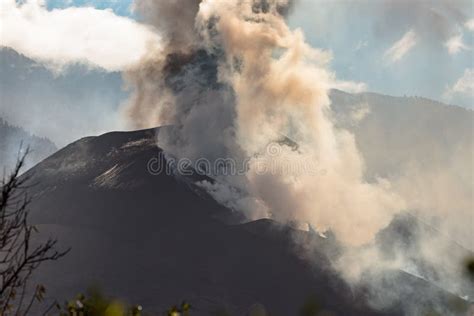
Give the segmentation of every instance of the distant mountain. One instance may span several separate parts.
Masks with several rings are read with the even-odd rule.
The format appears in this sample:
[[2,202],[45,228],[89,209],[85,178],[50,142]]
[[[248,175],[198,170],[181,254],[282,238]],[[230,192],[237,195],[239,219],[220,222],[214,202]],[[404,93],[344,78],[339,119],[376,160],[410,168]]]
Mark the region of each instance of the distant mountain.
[[352,94],[337,90],[333,90],[330,95],[332,103],[331,107],[334,113],[336,126],[346,129],[354,133],[356,141],[366,163],[368,177],[394,175],[411,163],[442,167],[450,160],[461,159],[460,163],[466,168],[466,173],[471,174],[472,166],[474,127],[474,113],[471,109],[450,105],[420,97],[396,97],[372,93]]
[[56,145],[48,139],[43,137],[39,137],[29,133],[22,128],[8,124],[4,119],[0,118],[0,167],[3,173],[4,168],[7,171],[12,169],[16,162],[19,154],[21,155],[20,150],[25,150],[29,147],[30,152],[27,157],[26,161],[25,170],[36,164],[56,151],[57,151]]
[[81,137],[88,135],[96,135],[112,130],[120,129],[119,105],[127,98],[127,94],[122,88],[123,82],[119,72],[110,73],[95,69],[91,69],[84,65],[71,65],[59,72],[52,72],[42,64],[34,61],[8,48],[0,47],[0,116],[7,120],[10,124],[24,127],[31,133],[47,137],[61,147]]

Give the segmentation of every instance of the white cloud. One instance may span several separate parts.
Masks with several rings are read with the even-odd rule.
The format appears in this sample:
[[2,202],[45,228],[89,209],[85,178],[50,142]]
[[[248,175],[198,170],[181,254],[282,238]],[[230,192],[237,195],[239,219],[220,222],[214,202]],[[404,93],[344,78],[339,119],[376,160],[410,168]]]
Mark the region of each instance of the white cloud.
[[362,82],[345,81],[341,81],[337,80],[330,83],[330,88],[335,89],[336,89],[351,93],[359,93],[367,91],[367,84]]
[[463,76],[456,81],[453,86],[447,88],[444,94],[444,98],[449,99],[456,95],[466,96],[471,98],[474,97],[474,68],[465,69]]
[[157,34],[150,28],[128,18],[115,15],[111,10],[100,10],[90,7],[73,7],[48,11],[43,0],[28,0],[23,4],[19,4],[14,0],[2,0],[0,4],[0,13],[1,27],[0,46],[9,47],[32,59],[42,62],[52,69],[59,70],[70,63],[83,63],[110,71],[120,71],[134,64],[153,46],[159,47],[160,40]]
[[469,47],[465,45],[463,41],[462,34],[458,34],[448,39],[448,40],[445,44],[448,50],[449,54],[453,55],[456,54],[462,50],[467,50],[470,48]]
[[466,21],[465,26],[468,30],[473,31],[474,31],[474,19],[468,19],[470,20]]
[[391,47],[385,52],[384,56],[389,62],[394,63],[400,60],[416,45],[417,41],[416,33],[412,30],[405,33],[401,39],[394,43],[392,47]]

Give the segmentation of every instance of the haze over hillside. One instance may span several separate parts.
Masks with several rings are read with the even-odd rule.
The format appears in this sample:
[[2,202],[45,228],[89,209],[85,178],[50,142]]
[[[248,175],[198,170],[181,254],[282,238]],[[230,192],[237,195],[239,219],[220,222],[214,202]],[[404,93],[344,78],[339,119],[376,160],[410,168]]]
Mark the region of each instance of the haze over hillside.
[[[422,217],[436,226],[444,225],[443,231],[449,231],[450,235],[469,249],[474,250],[474,233],[472,229],[472,222],[459,220],[456,214],[464,214],[469,219],[474,204],[473,195],[473,160],[474,114],[472,110],[456,106],[452,106],[420,97],[393,97],[373,93],[349,94],[339,91],[333,91],[331,96],[336,126],[342,127],[352,132],[364,160],[366,177],[370,182],[379,177],[387,178],[392,184],[393,189],[406,197],[410,209],[425,209],[430,211]],[[444,219],[439,223],[439,217]]]
[[52,72],[42,64],[34,61],[8,48],[0,47],[0,115],[11,124],[22,127],[35,134],[47,137],[61,147],[83,136],[99,134],[112,130],[123,129],[123,125],[120,120],[119,107],[127,95],[122,89],[122,81],[120,73],[110,73],[95,69],[91,69],[84,65],[71,65],[61,72],[56,73]]
[[39,137],[24,130],[23,128],[11,125],[0,117],[0,167],[3,173],[4,169],[8,173],[15,165],[19,156],[29,147],[30,152],[26,160],[25,169],[26,170],[45,158],[54,153],[57,149],[56,145],[51,141],[44,137]]

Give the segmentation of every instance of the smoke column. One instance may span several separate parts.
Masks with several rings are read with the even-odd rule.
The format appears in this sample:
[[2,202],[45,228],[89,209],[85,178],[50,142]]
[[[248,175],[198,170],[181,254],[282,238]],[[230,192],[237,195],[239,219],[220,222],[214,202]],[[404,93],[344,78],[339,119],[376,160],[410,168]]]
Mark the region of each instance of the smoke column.
[[[151,117],[153,124],[174,124],[180,128],[172,135],[166,135],[160,141],[163,147],[179,157],[198,158],[234,157],[238,159],[256,157],[265,158],[269,144],[277,142],[285,135],[298,144],[298,150],[282,143],[278,149],[280,153],[271,159],[276,163],[294,165],[310,162],[320,170],[324,170],[324,174],[295,174],[290,171],[277,174],[261,174],[251,159],[248,172],[238,179],[227,177],[221,180],[222,185],[231,185],[243,192],[247,203],[240,203],[257,209],[241,209],[249,215],[254,211],[283,222],[295,221],[307,223],[322,232],[331,229],[343,243],[360,244],[370,241],[378,231],[388,225],[393,215],[403,208],[403,201],[389,190],[389,184],[382,180],[369,184],[362,179],[364,167],[351,134],[334,128],[326,112],[330,110],[328,93],[334,78],[327,65],[331,56],[326,52],[314,49],[306,44],[301,30],[291,31],[286,24],[284,14],[290,5],[285,1],[203,1],[197,7],[193,1],[184,17],[194,18],[196,34],[188,34],[190,22],[185,20],[180,25],[173,24],[173,9],[166,8],[159,2],[156,9],[147,9],[146,12],[164,12],[165,16],[153,17],[153,21],[160,21],[169,37],[165,60],[148,61],[138,75],[157,77],[137,87],[152,91],[137,91],[130,113],[142,125]],[[179,67],[195,57],[198,50],[213,60],[217,69],[216,88],[209,90],[205,84],[199,86],[199,80],[190,80],[181,91],[170,91],[166,68],[172,71],[172,58]],[[212,192],[219,200],[220,188],[212,186]],[[183,52],[184,41],[195,45]],[[137,2],[140,9],[153,4]],[[207,140],[192,139],[194,134]],[[190,73],[198,70],[189,68]]]

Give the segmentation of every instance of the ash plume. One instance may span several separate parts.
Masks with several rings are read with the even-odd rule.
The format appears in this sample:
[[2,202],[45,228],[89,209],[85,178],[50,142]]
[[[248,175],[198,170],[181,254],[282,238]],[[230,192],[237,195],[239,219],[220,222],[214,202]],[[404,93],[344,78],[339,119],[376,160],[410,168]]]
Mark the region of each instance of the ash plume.
[[[328,92],[338,83],[329,65],[331,53],[308,46],[301,30],[288,28],[285,16],[294,4],[286,0],[242,0],[162,1],[136,0],[135,7],[147,22],[155,26],[165,40],[163,47],[150,52],[140,65],[127,72],[126,79],[133,92],[126,112],[132,124],[139,128],[167,125],[173,126],[159,133],[157,143],[169,155],[194,161],[203,158],[212,161],[231,158],[239,164],[247,161],[247,168],[243,174],[223,175],[213,173],[214,182],[205,181],[199,182],[217,201],[246,215],[248,219],[271,218],[281,222],[306,226],[323,234],[330,231],[340,245],[342,254],[334,258],[334,267],[351,284],[368,282],[375,293],[386,271],[395,269],[408,271],[414,260],[400,249],[387,256],[380,240],[390,232],[391,222],[416,204],[424,207],[423,202],[412,203],[409,199],[413,191],[409,189],[409,181],[397,180],[394,184],[387,178],[375,177],[369,180],[365,176],[366,166],[352,133],[335,126]],[[436,283],[461,295],[466,288],[458,273],[450,270],[437,257],[443,250],[442,242],[433,244],[433,235],[421,232],[412,239],[415,249],[426,251],[420,255],[436,270]],[[283,172],[261,172],[259,163],[263,160],[278,166],[309,163],[319,171],[302,173],[288,168]],[[373,302],[378,308],[391,300]],[[270,144],[277,144],[276,151],[271,150]]]
[[[140,125],[147,122],[147,118],[152,118],[152,124],[171,124],[177,127],[169,137],[161,137],[160,144],[175,155],[192,159],[227,157],[239,159],[269,155],[265,152],[267,144],[278,141],[283,134],[299,144],[298,150],[282,145],[283,153],[274,159],[297,161],[312,161],[326,172],[324,176],[304,175],[297,177],[293,174],[259,175],[251,159],[247,174],[242,177],[221,179],[223,183],[236,186],[273,218],[283,222],[296,221],[309,223],[320,231],[333,230],[341,241],[356,244],[369,242],[379,230],[388,225],[393,215],[403,207],[403,201],[388,189],[389,184],[383,181],[368,183],[362,179],[363,164],[351,134],[341,130],[336,130],[326,113],[329,109],[328,92],[334,79],[327,65],[330,59],[329,53],[312,48],[306,44],[301,30],[289,30],[283,14],[289,5],[286,1],[202,1],[195,17],[195,38],[200,37],[199,44],[195,43],[190,52],[181,52],[182,45],[177,45],[170,37],[170,45],[165,49],[166,55],[145,63],[143,68],[132,74],[132,80],[146,82],[138,85],[130,111]],[[177,40],[191,37],[188,33],[189,20],[176,25],[171,22],[164,31],[167,35],[178,34]],[[149,3],[138,2],[137,7],[147,7],[147,12],[152,10]],[[159,25],[168,23],[154,17],[151,21],[160,20]],[[195,11],[195,1],[188,10]],[[179,7],[181,2],[169,2]],[[161,6],[159,1],[155,10],[159,11]],[[177,79],[174,74],[185,73]],[[165,12],[173,11],[169,6]]]
[[133,10],[141,14],[146,21],[159,29],[170,51],[186,51],[197,43],[198,39],[194,30],[194,21],[199,9],[200,0],[182,0],[164,1],[140,0],[133,3]]

